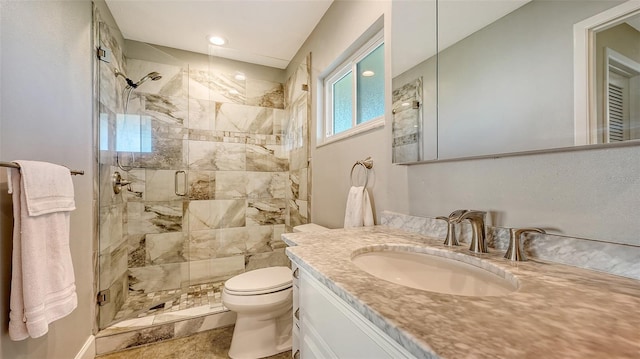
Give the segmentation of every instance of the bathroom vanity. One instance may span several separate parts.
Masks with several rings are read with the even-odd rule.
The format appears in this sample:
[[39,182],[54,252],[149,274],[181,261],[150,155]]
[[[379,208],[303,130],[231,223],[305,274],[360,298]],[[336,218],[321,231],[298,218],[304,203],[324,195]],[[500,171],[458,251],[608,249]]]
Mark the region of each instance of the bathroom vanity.
[[383,331],[368,320],[321,283],[305,270],[295,266],[296,285],[294,287],[294,339],[293,353],[304,353],[304,358],[415,358],[412,354],[407,351]]
[[[471,255],[466,244],[458,247],[444,247],[441,240],[382,226],[354,229],[340,229],[319,233],[291,233],[283,235],[294,270],[294,351],[301,358],[538,358],[640,358],[640,311],[640,281],[545,261],[512,262],[504,258],[502,250],[490,249],[490,253]],[[359,254],[370,252],[413,252],[427,253],[472,265],[512,282],[518,288],[507,293],[496,295],[455,295],[423,290],[381,279],[360,269],[352,260]],[[425,271],[424,277],[429,278],[430,273]]]

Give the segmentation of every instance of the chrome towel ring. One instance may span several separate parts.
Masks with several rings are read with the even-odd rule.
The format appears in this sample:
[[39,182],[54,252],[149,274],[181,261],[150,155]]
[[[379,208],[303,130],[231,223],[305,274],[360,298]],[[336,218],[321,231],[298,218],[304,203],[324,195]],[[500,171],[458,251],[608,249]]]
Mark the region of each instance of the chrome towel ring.
[[372,168],[373,166],[373,161],[371,157],[367,157],[366,159],[359,161],[356,162],[352,167],[350,174],[350,182],[351,186],[354,186],[354,181],[353,177],[354,171],[357,166],[362,166],[365,170],[365,182],[363,186],[366,188],[368,183],[368,170]]

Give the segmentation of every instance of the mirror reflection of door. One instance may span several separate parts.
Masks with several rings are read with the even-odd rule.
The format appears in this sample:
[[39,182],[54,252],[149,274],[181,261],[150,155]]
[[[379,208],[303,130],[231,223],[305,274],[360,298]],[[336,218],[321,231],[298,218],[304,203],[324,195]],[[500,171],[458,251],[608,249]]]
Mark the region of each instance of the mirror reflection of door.
[[609,143],[640,139],[640,15],[623,16],[623,20],[616,19],[596,30],[595,38],[597,91],[597,102],[598,112],[597,128],[591,130],[597,133],[597,143]]
[[637,62],[607,47],[606,52],[605,99],[605,115],[606,122],[603,127],[605,130],[605,142],[617,142],[640,138],[640,64]]

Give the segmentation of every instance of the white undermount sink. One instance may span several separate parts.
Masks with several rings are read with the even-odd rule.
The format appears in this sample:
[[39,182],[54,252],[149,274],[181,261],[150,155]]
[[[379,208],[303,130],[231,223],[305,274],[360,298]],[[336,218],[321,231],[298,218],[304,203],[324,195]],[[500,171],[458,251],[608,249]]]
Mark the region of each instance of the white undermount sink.
[[[411,248],[405,247],[371,246],[355,251],[352,255],[352,261],[357,267],[370,274],[381,279],[404,286],[427,291],[462,296],[497,296],[506,295],[518,289],[518,280],[512,275],[499,267],[475,257],[462,255],[455,253],[434,250],[429,253],[424,253],[425,248],[419,248],[417,252]],[[448,259],[445,255],[454,257]]]

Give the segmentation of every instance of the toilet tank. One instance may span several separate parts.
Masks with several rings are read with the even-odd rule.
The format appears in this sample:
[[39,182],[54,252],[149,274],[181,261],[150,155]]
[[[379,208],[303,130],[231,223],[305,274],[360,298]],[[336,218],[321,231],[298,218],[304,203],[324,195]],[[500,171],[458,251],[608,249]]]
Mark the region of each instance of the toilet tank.
[[293,227],[293,231],[294,233],[299,232],[320,232],[329,230],[328,228],[312,223],[308,223],[310,224],[306,224],[295,226]]

